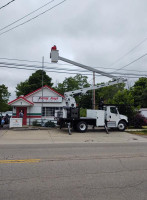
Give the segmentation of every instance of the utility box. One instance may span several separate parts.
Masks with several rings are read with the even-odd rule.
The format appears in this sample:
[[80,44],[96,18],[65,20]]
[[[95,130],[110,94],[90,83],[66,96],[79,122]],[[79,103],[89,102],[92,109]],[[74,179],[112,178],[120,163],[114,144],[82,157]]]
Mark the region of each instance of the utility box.
[[87,113],[87,118],[97,119],[96,120],[96,126],[104,126],[105,124],[105,111],[103,110],[89,110],[88,108]]

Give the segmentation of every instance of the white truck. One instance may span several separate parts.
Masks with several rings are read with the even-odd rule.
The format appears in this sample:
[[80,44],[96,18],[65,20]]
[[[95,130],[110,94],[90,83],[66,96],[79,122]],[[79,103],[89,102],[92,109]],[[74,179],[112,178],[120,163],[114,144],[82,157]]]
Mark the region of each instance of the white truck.
[[92,125],[94,127],[103,127],[105,128],[107,133],[108,133],[108,129],[106,128],[116,128],[120,130],[120,131],[124,131],[126,127],[128,122],[128,118],[124,115],[120,115],[118,110],[117,107],[113,106],[105,106],[104,105],[103,110],[87,110],[87,116],[85,117],[80,117],[80,109],[76,107],[76,103],[74,97],[75,94],[80,94],[80,93],[84,94],[88,91],[90,90],[97,89],[108,86],[126,82],[126,79],[120,77],[116,77],[112,75],[93,68],[88,66],[86,66],[64,58],[59,56],[59,52],[56,48],[56,46],[54,46],[51,50],[51,55],[50,53],[51,61],[57,64],[58,60],[61,60],[71,64],[78,66],[91,71],[95,72],[113,79],[112,81],[105,83],[103,83],[97,86],[92,86],[87,88],[83,88],[78,90],[66,92],[65,91],[64,95],[66,99],[66,105],[68,106],[63,107],[63,111],[62,112],[58,111],[55,113],[55,117],[57,118],[57,122],[61,129],[64,125],[68,124],[69,135],[71,132],[70,128],[72,128],[80,132],[86,132],[88,127],[88,125]]

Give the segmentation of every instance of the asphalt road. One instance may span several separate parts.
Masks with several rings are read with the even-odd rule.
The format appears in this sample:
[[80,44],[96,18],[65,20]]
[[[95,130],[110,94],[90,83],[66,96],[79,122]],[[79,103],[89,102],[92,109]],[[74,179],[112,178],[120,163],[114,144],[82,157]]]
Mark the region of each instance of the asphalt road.
[[146,143],[138,143],[114,144],[108,143],[110,144],[65,144],[15,145],[0,145],[0,199],[5,200],[47,200],[51,199],[56,200],[56,199],[67,200],[115,200],[146,200],[147,194],[147,147]]

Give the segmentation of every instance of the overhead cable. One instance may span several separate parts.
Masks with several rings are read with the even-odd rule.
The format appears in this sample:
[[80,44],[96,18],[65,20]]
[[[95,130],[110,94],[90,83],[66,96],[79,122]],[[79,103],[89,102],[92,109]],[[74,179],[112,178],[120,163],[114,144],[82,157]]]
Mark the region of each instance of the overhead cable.
[[0,8],[1,9],[7,6],[16,0],[13,0],[9,2],[1,7]]
[[[16,65],[10,65],[12,66],[6,65],[0,65],[0,69],[1,67],[4,68],[11,68],[18,69],[31,70],[35,70],[39,69],[42,70],[42,67],[41,66],[36,68],[37,67],[33,66],[29,67],[29,68],[24,65],[24,67],[22,67],[23,65],[20,67],[19,67]],[[48,72],[62,73],[66,74],[64,73],[71,74],[77,74],[77,70],[76,72],[69,72],[65,70],[63,72],[63,69],[55,69],[53,68],[51,69],[47,67],[44,67],[44,69]],[[134,76],[134,75],[138,77],[147,77],[147,75],[143,74],[126,73],[115,73],[113,74],[118,74],[120,77],[120,75],[123,76],[121,75],[125,76],[123,75],[127,76],[125,75],[132,76],[130,75]],[[83,72],[78,71],[78,73],[82,73],[83,75],[93,75],[91,74],[85,74],[85,73],[83,74]],[[100,76],[102,75],[97,75]],[[52,70],[53,69],[55,70]]]
[[[42,64],[42,62],[40,61],[27,60],[25,59],[24,61],[23,59],[12,59],[12,58],[0,58],[0,61],[2,59],[2,60],[14,60],[14,61],[21,61],[21,62],[41,63]],[[71,66],[71,64],[56,63],[56,65],[68,65],[68,66]],[[53,64],[52,62],[43,62],[48,64]],[[55,64],[55,63],[54,63]]]
[[[0,65],[5,65],[16,66],[21,67],[19,66],[28,67],[33,67],[37,69],[39,69],[43,67],[40,65],[31,65],[19,63],[12,63],[4,62],[0,62]],[[63,70],[68,71],[84,72],[90,72],[88,70],[70,69],[65,68],[61,67],[63,68],[56,67],[52,66],[54,67],[48,66],[45,65],[44,68],[47,69]],[[119,72],[115,72],[112,74],[129,74],[127,73],[121,72],[117,73]],[[135,70],[130,70],[134,72],[135,72]],[[146,73],[147,73],[147,71],[142,71]],[[138,72],[143,72],[141,71],[136,71]],[[107,73],[109,73],[108,71]]]
[[147,56],[147,53],[144,54],[138,58],[132,61],[126,65],[124,65],[124,66],[120,68],[115,70],[116,71],[110,72],[113,73],[117,71],[121,70],[130,65],[136,62],[146,56]]
[[5,29],[18,22],[27,17],[41,9],[54,1],[56,0],[51,0],[53,1],[50,1],[37,9],[33,11],[21,18],[17,20],[2,28],[0,30],[1,31]]
[[16,28],[18,28],[18,27],[23,25],[35,19],[40,16],[53,9],[66,1],[68,0],[64,0],[59,3],[55,5],[41,13],[32,18],[31,18],[28,20],[22,23],[17,25],[18,26],[14,26],[14,27],[7,30],[1,33],[0,34],[1,35],[2,35]]
[[109,67],[113,66],[121,60],[128,55],[137,48],[145,42],[147,41],[147,38],[144,39],[140,42],[134,47],[126,53],[119,58],[110,65],[107,67]]
[[[27,62],[33,63],[37,63],[42,64],[42,62],[41,61],[29,60],[24,59],[23,61],[23,59],[19,59],[15,58],[14,59],[10,58],[0,58],[0,60],[6,60],[10,61],[8,60],[12,61],[10,60],[14,61]],[[50,62],[44,62],[45,64],[54,65],[70,66],[72,66],[72,64],[68,64],[64,63],[66,64],[61,63],[57,63],[55,64],[54,62],[54,64]],[[147,71],[139,70],[133,70],[125,69],[125,71],[140,72],[142,72],[147,73]],[[96,67],[94,68],[107,69],[109,70],[112,69],[116,71],[119,69],[114,68],[100,67]],[[88,70],[80,70],[78,71],[83,71],[84,72]],[[121,69],[118,71],[123,70],[124,72],[124,69]],[[72,70],[71,68],[70,71]],[[77,70],[79,69],[74,69]],[[110,73],[112,73],[111,71]]]

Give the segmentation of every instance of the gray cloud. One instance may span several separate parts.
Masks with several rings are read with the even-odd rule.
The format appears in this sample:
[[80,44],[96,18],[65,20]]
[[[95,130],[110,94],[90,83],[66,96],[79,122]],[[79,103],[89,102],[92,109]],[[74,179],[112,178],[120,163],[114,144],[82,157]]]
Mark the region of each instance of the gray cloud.
[[[56,44],[60,51],[60,55],[67,58],[72,59],[78,62],[95,67],[113,67],[117,69],[135,59],[145,53],[146,53],[147,41],[127,56],[125,57],[113,66],[110,65],[145,38],[147,37],[147,28],[146,24],[147,14],[147,0],[125,0],[121,1],[115,0],[67,0],[65,3],[47,13],[32,21],[3,35],[0,36],[0,57],[14,58],[32,60],[41,60],[43,55],[46,61],[50,62],[49,55],[51,46]],[[28,1],[23,0],[17,1],[0,12],[1,28],[19,18],[48,2],[47,0],[43,1],[39,0],[38,1],[32,0]],[[18,83],[27,79],[33,71],[17,70],[0,68],[0,84],[4,83],[8,86],[13,98],[15,95],[15,88]],[[138,70],[145,71],[147,58],[145,56],[143,59],[127,67],[126,69],[133,70]],[[48,73],[52,77],[54,82],[60,82],[70,75],[66,74]],[[108,80],[103,77],[95,79],[98,82]],[[5,0],[1,0],[0,6],[4,4]],[[52,5],[61,1],[62,0],[57,0]],[[42,10],[43,11],[50,7],[50,5]],[[108,72],[114,71],[110,69]],[[89,76],[90,81],[92,77]],[[75,69],[79,69],[76,66]]]

